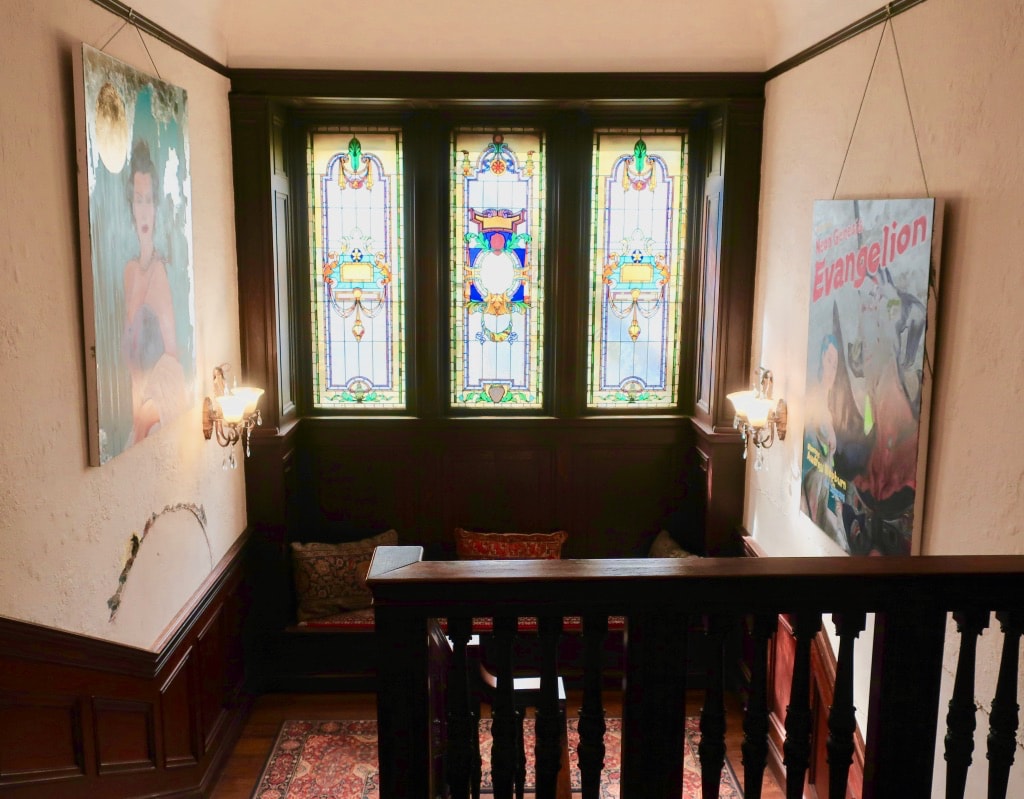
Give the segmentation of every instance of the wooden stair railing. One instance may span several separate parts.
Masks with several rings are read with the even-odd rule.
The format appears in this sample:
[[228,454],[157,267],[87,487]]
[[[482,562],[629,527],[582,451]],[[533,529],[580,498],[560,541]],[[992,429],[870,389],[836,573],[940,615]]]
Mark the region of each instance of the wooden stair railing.
[[[961,650],[945,734],[946,796],[962,798],[974,747],[974,681],[976,641],[995,610],[1004,641],[987,745],[989,797],[1005,799],[1016,747],[1019,646],[1024,627],[1024,556],[877,558],[742,558],[527,561],[422,561],[419,547],[381,547],[376,551],[367,580],[375,599],[379,660],[378,714],[381,799],[419,799],[473,794],[477,722],[467,696],[465,647],[472,617],[492,616],[498,662],[494,705],[492,765],[495,798],[511,799],[516,765],[512,648],[518,617],[537,616],[543,650],[536,758],[538,797],[553,797],[561,759],[556,718],[557,644],[563,616],[582,616],[585,662],[578,753],[584,799],[597,798],[604,761],[601,650],[609,615],[627,617],[623,710],[621,799],[682,796],[688,619],[703,616],[708,639],[707,677],[701,723],[702,799],[716,798],[724,756],[723,664],[726,638],[741,620],[756,644],[742,746],[746,797],[759,798],[768,749],[766,682],[768,651],[778,613],[790,614],[798,643],[784,745],[787,799],[802,797],[810,754],[810,642],[821,627],[823,614],[831,614],[840,643],[834,697],[828,720],[829,797],[845,797],[853,743],[853,650],[868,613],[876,614],[862,799],[930,799],[946,621],[951,612],[961,634]],[[453,647],[448,692],[447,776],[432,774],[427,648],[428,623],[446,618]]]

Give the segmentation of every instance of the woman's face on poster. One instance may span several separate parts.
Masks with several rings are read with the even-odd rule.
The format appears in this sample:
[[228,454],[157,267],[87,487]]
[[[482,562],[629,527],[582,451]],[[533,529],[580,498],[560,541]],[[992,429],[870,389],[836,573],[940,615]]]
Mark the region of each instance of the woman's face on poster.
[[153,190],[153,175],[143,172],[136,172],[133,177],[132,210],[136,230],[140,240],[152,238],[155,218],[155,212]]

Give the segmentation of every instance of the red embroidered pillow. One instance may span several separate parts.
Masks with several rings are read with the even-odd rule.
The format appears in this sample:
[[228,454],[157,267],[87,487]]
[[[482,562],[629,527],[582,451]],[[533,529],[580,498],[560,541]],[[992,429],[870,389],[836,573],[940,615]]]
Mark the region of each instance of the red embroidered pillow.
[[364,582],[376,546],[397,546],[397,531],[390,530],[376,536],[354,542],[337,544],[317,543],[304,544],[295,542],[291,543],[294,583],[298,601],[297,616],[300,622],[346,611],[370,607],[373,596]]
[[567,538],[567,533],[563,531],[548,533],[490,533],[470,531],[460,528],[455,528],[456,553],[458,558],[471,560],[492,559],[502,560],[517,559],[560,559],[562,546]]

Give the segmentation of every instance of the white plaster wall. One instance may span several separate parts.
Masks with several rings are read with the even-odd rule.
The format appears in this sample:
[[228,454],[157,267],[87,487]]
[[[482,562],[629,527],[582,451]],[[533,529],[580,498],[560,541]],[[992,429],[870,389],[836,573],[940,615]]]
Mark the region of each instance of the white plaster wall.
[[[210,571],[210,555],[197,559],[170,547],[162,569],[149,570],[145,585],[131,584],[132,624],[110,623],[106,601],[115,592],[131,534],[141,534],[150,515],[170,505],[189,502],[205,508],[212,561],[217,563],[246,527],[243,473],[221,471],[222,449],[203,440],[200,419],[201,397],[209,391],[212,366],[223,361],[239,364],[238,313],[227,80],[150,38],[146,42],[163,79],[187,89],[189,99],[196,299],[197,403],[187,414],[101,467],[88,467],[72,64],[72,52],[84,41],[99,48],[121,24],[121,20],[86,0],[6,0],[0,54],[0,279],[0,499],[0,615],[149,649]],[[106,52],[152,74],[153,69],[136,32],[127,27],[111,43]]]
[[[1024,453],[1015,434],[1001,428],[1024,396],[1024,282],[1019,261],[1024,250],[1024,152],[1020,113],[1024,76],[1024,1],[988,0],[983,4],[930,0],[893,20],[930,195],[946,201],[931,421],[922,539],[922,554],[1024,554],[1024,524],[1020,511],[1024,479]],[[837,550],[798,509],[813,200],[832,198],[881,30],[876,28],[771,81],[767,88],[760,229],[752,359],[774,370],[776,395],[789,401],[790,435],[768,453],[768,471],[749,471],[745,525],[770,554],[823,555]],[[926,194],[892,40],[887,31],[836,197],[841,198],[922,196]],[[981,707],[969,796],[984,796],[984,740],[998,659],[999,635],[987,632],[979,659],[978,696]],[[1024,734],[1009,794],[1024,795]],[[954,654],[949,640],[944,702],[948,697]],[[866,706],[866,671],[861,671],[857,705]],[[936,772],[945,771],[940,747]],[[1019,701],[1024,705],[1024,668]]]

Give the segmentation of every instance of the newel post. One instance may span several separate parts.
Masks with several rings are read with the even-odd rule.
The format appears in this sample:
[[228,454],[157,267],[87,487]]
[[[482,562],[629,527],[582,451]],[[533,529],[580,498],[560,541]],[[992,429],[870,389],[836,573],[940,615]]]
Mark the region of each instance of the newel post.
[[894,612],[879,613],[876,617],[865,757],[863,799],[880,799],[897,796],[903,799],[930,799],[946,620],[946,614],[939,603],[913,603],[908,601],[906,607]]
[[378,596],[374,579],[422,560],[422,547],[379,547],[375,552],[367,577],[367,584],[375,594],[375,629],[378,683],[377,691],[378,753],[380,774],[379,799],[422,799],[430,795],[430,720],[428,686],[427,620],[403,610],[400,605]]

